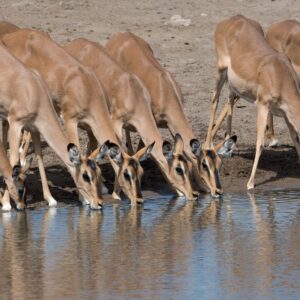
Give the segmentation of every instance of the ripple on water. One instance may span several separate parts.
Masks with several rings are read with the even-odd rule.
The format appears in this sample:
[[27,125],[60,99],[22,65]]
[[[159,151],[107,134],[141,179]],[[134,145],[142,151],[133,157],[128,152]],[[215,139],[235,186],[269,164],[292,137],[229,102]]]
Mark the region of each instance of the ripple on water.
[[277,190],[256,193],[225,195],[223,199],[217,200],[207,196],[195,201],[186,201],[180,198],[175,199],[168,195],[160,196],[148,196],[143,206],[132,207],[126,202],[117,205],[111,204],[106,205],[102,212],[76,207],[27,211],[22,213],[13,212],[0,214],[0,253],[1,261],[0,284],[1,295],[5,295],[6,299],[21,297],[31,299],[72,299],[77,298],[106,299],[198,299],[200,294],[202,299],[296,299],[300,292],[300,190]]

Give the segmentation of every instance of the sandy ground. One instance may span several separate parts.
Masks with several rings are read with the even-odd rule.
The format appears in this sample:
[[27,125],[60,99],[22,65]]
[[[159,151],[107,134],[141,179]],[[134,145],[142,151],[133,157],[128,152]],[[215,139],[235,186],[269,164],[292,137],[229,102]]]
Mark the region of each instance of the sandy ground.
[[[104,44],[113,32],[129,30],[142,37],[149,42],[162,65],[169,69],[174,75],[182,89],[184,97],[184,109],[197,136],[203,141],[206,133],[209,114],[210,99],[214,85],[215,73],[214,30],[217,23],[237,13],[243,14],[260,22],[265,30],[272,22],[290,18],[300,20],[300,0],[263,1],[255,0],[197,0],[179,1],[113,0],[109,1],[93,0],[61,1],[47,0],[36,0],[6,1],[0,0],[1,19],[15,24],[21,27],[30,27],[47,31],[57,42],[62,43],[81,36]],[[256,133],[256,107],[242,100],[236,106],[234,113],[233,130],[238,136],[238,146],[233,158],[224,160],[222,172],[222,182],[226,191],[237,191],[246,190],[246,184],[249,177],[254,156]],[[287,146],[276,149],[267,149],[263,152],[256,177],[257,189],[266,188],[278,188],[299,185],[299,165],[285,125],[281,119],[275,117],[275,128],[278,139]],[[45,144],[44,153],[52,192],[58,201],[69,203],[69,200],[77,198],[72,180],[54,153]],[[154,189],[169,190],[153,163],[148,162],[144,165],[146,170],[142,189],[149,190]],[[35,163],[29,178],[29,188],[34,197],[30,204],[42,201],[40,181]],[[170,18],[177,14],[192,21],[189,26],[174,26],[169,23]],[[104,173],[112,180],[110,166],[104,165]],[[221,104],[225,101],[228,89],[224,88]],[[82,134],[83,142],[86,138]],[[221,137],[224,131],[220,131]]]

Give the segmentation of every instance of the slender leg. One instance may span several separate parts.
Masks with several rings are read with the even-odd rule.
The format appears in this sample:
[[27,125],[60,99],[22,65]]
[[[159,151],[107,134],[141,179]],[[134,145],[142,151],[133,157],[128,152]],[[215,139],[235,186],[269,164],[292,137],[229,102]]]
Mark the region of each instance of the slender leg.
[[231,136],[232,127],[232,123],[233,107],[235,103],[235,102],[240,98],[233,93],[231,91],[230,93],[227,105],[228,105],[227,123],[227,127],[226,131],[229,136]]
[[2,203],[2,210],[5,211],[10,211],[12,207],[11,206],[10,201],[10,197],[8,189],[6,188],[3,196],[0,202]]
[[12,122],[9,129],[8,136],[10,148],[10,160],[11,166],[13,166],[19,164],[19,150],[21,138],[22,124],[21,124],[18,122]]
[[7,120],[2,120],[2,142],[5,150],[7,151],[8,149],[8,138],[9,124]]
[[117,178],[115,178],[114,189],[112,195],[113,198],[117,200],[121,200],[121,199],[120,195],[121,189],[118,182]]
[[266,135],[269,141],[269,147],[275,147],[277,146],[279,142],[278,141],[275,137],[274,131],[273,120],[273,116],[270,111],[268,117],[266,131]]
[[285,116],[285,120],[289,130],[290,134],[291,137],[297,152],[298,157],[300,158],[300,147],[299,138],[297,133],[292,125]]
[[268,108],[262,104],[258,104],[258,108],[257,129],[257,133],[256,152],[255,157],[252,169],[251,176],[247,184],[247,189],[253,189],[254,187],[254,180],[257,168],[258,163],[262,150],[264,143],[264,136],[265,130],[267,123],[268,112]]
[[216,123],[214,127],[213,126],[212,135],[212,140],[214,140],[215,136],[219,129],[220,129],[221,125],[226,117],[228,113],[228,105],[225,105],[221,113],[216,121]]
[[26,157],[29,149],[31,138],[31,133],[28,131],[24,131],[23,134],[20,149],[19,147],[20,157],[20,162],[21,166],[25,166],[26,162]]
[[38,161],[38,165],[42,183],[44,199],[48,202],[49,206],[54,206],[58,203],[57,202],[53,197],[50,192],[47,180],[45,169],[43,162],[42,155],[41,147],[40,136],[39,132],[32,132],[32,138],[34,145],[35,153]]
[[215,116],[219,100],[219,95],[220,97],[221,90],[225,82],[227,75],[227,70],[222,70],[218,69],[215,91],[214,92],[211,101],[211,109],[209,123],[207,136],[206,141],[206,146],[210,147],[210,146],[212,142],[212,131],[215,118]]
[[227,115],[227,126],[226,133],[231,136],[232,121],[233,107],[238,100],[239,100],[239,96],[238,96],[231,92],[227,103],[224,107],[222,111],[217,120],[212,132],[212,141],[224,120]]

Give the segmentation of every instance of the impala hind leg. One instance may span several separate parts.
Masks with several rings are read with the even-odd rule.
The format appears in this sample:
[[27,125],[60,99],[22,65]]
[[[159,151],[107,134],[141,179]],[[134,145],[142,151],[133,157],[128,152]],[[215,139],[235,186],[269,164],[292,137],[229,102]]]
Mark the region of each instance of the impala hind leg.
[[210,146],[212,142],[212,133],[215,117],[220,95],[222,88],[226,80],[227,76],[227,69],[218,69],[218,72],[216,80],[216,84],[214,92],[211,101],[211,109],[207,135],[206,142],[206,146]]
[[267,123],[268,113],[269,113],[268,109],[265,105],[259,104],[258,107],[257,129],[257,135],[256,150],[255,157],[254,161],[250,178],[247,184],[247,189],[253,189],[254,187],[254,181],[257,168],[259,160],[264,144],[264,138],[265,130]]
[[291,137],[297,152],[298,158],[300,158],[300,146],[298,134],[295,130],[291,123],[290,123],[286,117],[285,116],[285,120],[289,130],[290,134]]
[[274,147],[278,146],[279,142],[278,141],[275,137],[273,121],[273,115],[269,111],[268,117],[266,129],[266,135],[269,141],[269,147]]
[[44,165],[42,157],[41,143],[40,138],[40,133],[38,132],[32,132],[32,138],[34,146],[35,153],[37,158],[39,171],[40,173],[42,183],[43,193],[44,198],[48,203],[49,206],[56,206],[57,202],[53,197],[50,192],[47,179]]

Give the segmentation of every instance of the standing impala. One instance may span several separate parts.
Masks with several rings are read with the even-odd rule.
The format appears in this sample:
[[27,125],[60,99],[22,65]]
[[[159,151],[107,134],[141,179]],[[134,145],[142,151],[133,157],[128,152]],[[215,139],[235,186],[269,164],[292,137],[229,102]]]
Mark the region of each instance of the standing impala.
[[68,144],[58,120],[45,83],[39,75],[25,67],[22,63],[9,53],[6,48],[0,45],[0,113],[1,119],[8,120],[10,127],[8,138],[10,147],[10,162],[12,166],[18,164],[19,160],[19,151],[22,129],[24,128],[31,131],[43,187],[43,196],[50,206],[56,205],[56,201],[52,196],[48,187],[42,157],[40,141],[40,133],[42,134],[49,145],[64,162],[73,178],[81,195],[95,208],[102,204],[102,199],[98,192],[98,183],[100,175],[98,170],[94,161],[88,158],[81,156],[79,151],[74,144]]
[[191,127],[184,113],[182,105],[182,95],[179,87],[169,72],[160,65],[154,56],[151,48],[145,41],[129,32],[114,34],[106,44],[106,50],[111,55],[122,65],[129,71],[137,75],[146,87],[151,97],[151,108],[158,127],[168,128],[174,137],[177,132],[182,136],[184,145],[184,153],[192,163],[193,169],[193,173],[198,184],[204,188],[202,182],[204,181],[213,195],[218,195],[223,193],[219,177],[219,170],[221,166],[221,160],[214,149],[205,149],[201,150],[199,141],[196,139]]
[[157,127],[151,111],[149,95],[146,89],[139,79],[134,75],[128,72],[116,61],[112,58],[100,44],[83,39],[77,39],[64,46],[65,50],[84,64],[92,68],[98,78],[102,83],[107,93],[110,104],[110,111],[115,131],[120,140],[122,139],[123,128],[129,129],[133,129],[138,131],[145,145],[149,145],[155,140],[155,144],[152,150],[152,156],[171,185],[178,193],[179,195],[184,194],[186,198],[190,199],[194,198],[193,192],[190,181],[190,168],[183,156],[183,142],[180,136],[177,136],[173,153],[170,146],[163,142]]
[[[130,156],[120,149],[119,142],[114,132],[108,110],[107,103],[107,97],[100,83],[91,69],[84,66],[53,41],[48,34],[34,30],[26,29],[22,29],[2,36],[2,42],[9,50],[14,55],[27,66],[37,70],[42,76],[47,84],[55,107],[63,119],[69,142],[79,146],[78,125],[81,125],[90,129],[100,145],[109,140],[114,151],[109,151],[111,160],[116,176],[113,198],[119,198],[120,188],[130,198],[133,203],[142,202],[140,189],[134,186],[140,186],[140,180],[142,172],[139,160],[144,158],[151,150],[152,145],[145,147],[136,155]],[[127,173],[132,175],[127,181]],[[115,155],[115,149],[119,153]],[[131,181],[135,181],[133,185]]]
[[278,53],[269,46],[264,37],[263,31],[258,23],[240,15],[237,15],[218,24],[215,34],[215,39],[217,58],[217,76],[216,87],[212,99],[212,107],[207,137],[207,142],[211,144],[212,134],[212,130],[217,106],[221,90],[225,82],[228,81],[230,90],[231,100],[240,97],[256,104],[258,110],[257,127],[257,137],[255,158],[250,178],[247,184],[248,189],[254,188],[254,180],[257,166],[264,142],[264,133],[266,128],[269,111],[273,114],[284,117],[299,155],[300,153],[300,147],[297,133],[300,133],[300,100],[297,79],[290,63],[284,55]]
[[[298,78],[298,82],[300,83],[300,23],[295,20],[287,20],[279,22],[273,23],[268,29],[266,35],[266,39],[270,46],[277,51],[285,54],[289,58]],[[273,121],[271,116],[269,127],[270,127],[273,132]]]

